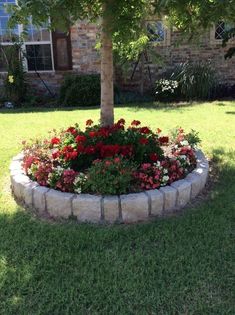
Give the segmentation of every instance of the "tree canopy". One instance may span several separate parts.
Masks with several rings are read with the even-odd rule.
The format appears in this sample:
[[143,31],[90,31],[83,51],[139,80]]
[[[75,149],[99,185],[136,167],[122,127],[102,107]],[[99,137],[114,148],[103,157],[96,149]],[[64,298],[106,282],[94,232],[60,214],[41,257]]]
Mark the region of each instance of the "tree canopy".
[[189,0],[155,0],[155,8],[157,9],[160,7],[162,11],[166,16],[169,22],[183,32],[187,33],[195,34],[193,35],[199,34],[201,30],[210,27],[212,24],[222,20],[231,23],[235,23],[235,0]]

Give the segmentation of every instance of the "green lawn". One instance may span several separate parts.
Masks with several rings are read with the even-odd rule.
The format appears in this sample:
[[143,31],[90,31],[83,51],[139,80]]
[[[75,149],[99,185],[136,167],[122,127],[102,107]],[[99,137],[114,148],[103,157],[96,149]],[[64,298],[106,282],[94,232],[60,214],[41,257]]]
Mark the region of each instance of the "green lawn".
[[21,140],[44,135],[53,128],[66,127],[77,122],[83,126],[87,118],[98,120],[99,110],[74,110],[0,111],[0,275],[0,315],[26,315],[107,314],[174,315],[178,314],[213,315],[235,315],[234,291],[234,244],[235,182],[235,102],[215,102],[188,107],[155,109],[150,106],[146,108],[134,107],[120,107],[116,109],[116,118],[137,119],[154,128],[158,127],[167,131],[173,127],[181,125],[187,130],[194,129],[198,130],[202,139],[202,147],[205,153],[214,160],[217,171],[218,180],[206,201],[178,217],[160,219],[154,222],[136,225],[107,227],[71,223],[63,224],[40,221],[16,205],[10,194],[8,168],[11,158],[21,150]]

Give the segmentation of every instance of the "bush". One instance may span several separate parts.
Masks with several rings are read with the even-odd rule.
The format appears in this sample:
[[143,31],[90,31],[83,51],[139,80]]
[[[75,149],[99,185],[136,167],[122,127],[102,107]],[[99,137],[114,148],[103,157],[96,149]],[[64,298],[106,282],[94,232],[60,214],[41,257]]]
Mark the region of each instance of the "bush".
[[100,75],[94,74],[89,75],[70,75],[66,77],[61,87],[60,92],[59,100],[61,105],[66,106],[92,106],[100,104]]
[[171,75],[171,79],[178,81],[179,86],[182,96],[189,100],[200,100],[209,99],[213,96],[216,84],[217,84],[217,80],[215,71],[209,63],[199,62],[193,63],[187,62],[178,65],[175,69]]

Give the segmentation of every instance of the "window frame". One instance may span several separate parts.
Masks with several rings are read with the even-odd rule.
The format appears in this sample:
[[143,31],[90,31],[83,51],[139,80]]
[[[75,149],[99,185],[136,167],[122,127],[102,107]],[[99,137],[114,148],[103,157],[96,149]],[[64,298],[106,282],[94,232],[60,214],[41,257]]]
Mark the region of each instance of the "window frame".
[[[51,70],[36,70],[36,72],[41,73],[53,73],[55,72],[54,53],[53,48],[52,31],[48,30],[50,38],[50,40],[46,41],[41,40],[39,41],[23,41],[22,48],[22,49],[25,54],[26,50],[26,46],[31,45],[50,45],[51,58],[52,68]],[[29,70],[28,67],[28,62],[26,57],[24,56],[22,56],[23,65],[24,69],[27,73],[35,73],[35,70]],[[18,28],[19,38],[23,32],[24,26],[21,24],[17,24]],[[11,41],[7,42],[0,42],[0,45],[3,46],[8,46],[13,45],[15,44]],[[8,73],[5,71],[0,71],[1,74]],[[15,0],[16,6],[17,4],[17,0]]]
[[[219,24],[219,20],[216,24],[215,22],[210,29],[210,44],[215,45],[222,45],[223,39],[216,39],[216,26],[218,22]],[[235,37],[231,38],[230,38],[228,42],[228,43],[232,43],[235,42]]]
[[171,32],[169,27],[167,27],[162,19],[149,19],[145,21],[145,26],[147,31],[147,24],[153,22],[151,23],[156,22],[154,23],[160,22],[162,24],[164,32],[164,40],[160,41],[150,41],[150,42],[153,46],[160,47],[165,47],[170,46],[171,42]]

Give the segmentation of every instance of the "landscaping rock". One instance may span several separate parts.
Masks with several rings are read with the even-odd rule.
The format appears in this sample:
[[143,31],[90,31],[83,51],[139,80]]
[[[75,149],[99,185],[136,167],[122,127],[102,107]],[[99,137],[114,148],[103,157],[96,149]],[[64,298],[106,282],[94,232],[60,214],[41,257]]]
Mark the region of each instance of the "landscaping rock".
[[42,214],[46,212],[46,194],[49,190],[50,189],[45,187],[39,186],[38,186],[33,189],[33,205],[35,209],[40,214]]
[[160,188],[160,192],[164,195],[164,207],[163,212],[167,213],[170,212],[175,209],[176,205],[177,197],[177,190],[174,188],[169,186],[165,186],[165,187]]
[[18,200],[22,200],[24,195],[23,194],[25,187],[25,185],[30,183],[31,182],[29,178],[26,175],[20,174],[16,175],[12,175],[11,178],[12,189],[15,196]]
[[119,198],[116,196],[105,196],[103,201],[104,219],[106,221],[110,223],[114,223],[114,222],[119,220]]
[[199,175],[201,179],[201,190],[205,187],[208,177],[209,172],[208,168],[204,167],[200,167],[196,169],[191,173],[194,174]]
[[46,201],[47,211],[51,216],[55,218],[58,217],[65,218],[69,218],[72,214],[72,198],[76,195],[69,193],[65,193],[51,189],[46,193]]
[[124,223],[131,223],[139,221],[144,220],[149,216],[149,211],[148,196],[144,193],[137,193],[135,194],[121,195],[120,197],[121,201],[122,217]]
[[39,186],[36,182],[30,182],[29,184],[25,185],[25,189],[23,191],[23,198],[24,202],[28,208],[29,207],[32,208],[33,206],[33,192],[35,188]]
[[150,215],[157,216],[161,215],[163,214],[164,202],[164,196],[162,192],[158,190],[148,190],[150,191],[146,191],[146,193],[150,199],[150,204],[151,202],[150,209]]
[[171,188],[172,187],[176,189],[177,189],[177,202],[176,204],[177,208],[181,208],[185,206],[190,200],[191,194],[191,184],[189,181],[183,180],[179,180],[171,184]]
[[101,219],[101,201],[102,197],[98,196],[95,196],[87,194],[80,194],[82,195],[78,195],[73,199],[72,204],[73,215],[76,216],[79,221],[85,222],[99,222]]
[[12,160],[15,161],[22,161],[24,156],[23,153],[20,153],[14,157],[13,158]]
[[185,179],[187,181],[191,184],[191,198],[194,198],[200,193],[202,185],[201,177],[197,174],[192,174],[192,173],[188,175],[187,176]]

